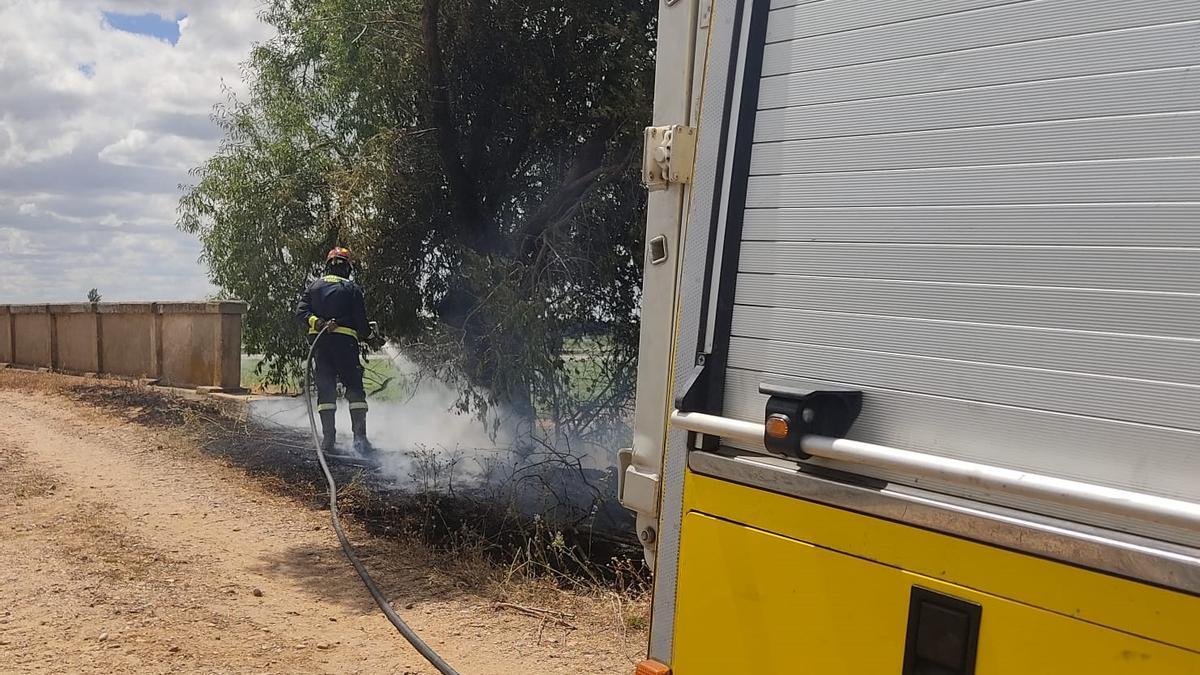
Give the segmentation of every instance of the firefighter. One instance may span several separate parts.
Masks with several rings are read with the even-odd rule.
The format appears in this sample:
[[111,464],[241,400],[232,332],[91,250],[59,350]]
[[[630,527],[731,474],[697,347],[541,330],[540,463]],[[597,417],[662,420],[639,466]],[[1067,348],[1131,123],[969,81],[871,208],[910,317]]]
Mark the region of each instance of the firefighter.
[[322,427],[322,451],[332,451],[336,438],[335,416],[338,379],[343,383],[352,423],[353,447],[357,453],[366,454],[373,450],[366,436],[366,416],[368,407],[363,382],[363,370],[360,360],[360,341],[368,338],[370,325],[367,319],[363,291],[350,278],[352,271],[352,256],[348,249],[336,246],[326,255],[325,274],[311,282],[301,296],[296,311],[296,317],[306,327],[309,341],[313,341],[321,330],[325,331],[315,349],[315,377],[318,393],[318,410]]

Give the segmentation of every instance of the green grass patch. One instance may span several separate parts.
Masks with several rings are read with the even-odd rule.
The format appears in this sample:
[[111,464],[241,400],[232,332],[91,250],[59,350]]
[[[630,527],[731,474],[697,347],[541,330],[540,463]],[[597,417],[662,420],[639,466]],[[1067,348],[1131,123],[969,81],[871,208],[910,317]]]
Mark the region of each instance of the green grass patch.
[[[368,361],[364,369],[364,386],[369,396],[381,400],[404,400],[412,396],[413,384],[411,379],[401,372],[391,360],[381,355],[368,356]],[[241,380],[242,386],[254,392],[265,393],[294,393],[301,388],[302,382],[289,383],[285,386],[266,385],[262,376],[256,369],[262,360],[262,356],[250,355],[243,355],[241,359]]]

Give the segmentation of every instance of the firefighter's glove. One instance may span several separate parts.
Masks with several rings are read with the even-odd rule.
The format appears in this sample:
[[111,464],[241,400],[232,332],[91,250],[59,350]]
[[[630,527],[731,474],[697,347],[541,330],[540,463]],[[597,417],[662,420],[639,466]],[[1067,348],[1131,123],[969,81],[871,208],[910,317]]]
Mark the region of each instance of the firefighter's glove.
[[367,336],[363,343],[363,351],[377,351],[383,348],[386,343],[384,336],[379,331],[377,323],[373,321],[369,323],[369,331]]

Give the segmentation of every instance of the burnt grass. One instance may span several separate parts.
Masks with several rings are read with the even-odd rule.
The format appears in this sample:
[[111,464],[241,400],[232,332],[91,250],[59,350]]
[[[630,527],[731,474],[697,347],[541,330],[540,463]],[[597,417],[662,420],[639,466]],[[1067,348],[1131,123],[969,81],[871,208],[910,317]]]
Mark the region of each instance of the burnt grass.
[[[645,587],[649,574],[633,531],[632,516],[616,503],[614,473],[586,470],[567,462],[543,461],[536,471],[517,470],[482,485],[464,487],[441,481],[436,489],[421,487],[429,478],[404,485],[367,467],[333,461],[328,463],[339,490],[339,510],[353,518],[373,535],[387,538],[417,540],[433,550],[452,553],[475,551],[498,565],[520,567],[524,574],[549,577],[564,585],[600,586],[634,590]],[[90,384],[73,387],[68,392],[73,399],[108,411],[148,428],[186,430],[204,453],[266,480],[265,485],[318,509],[329,509],[326,485],[309,435],[288,428],[264,425],[212,402],[187,399],[150,387],[135,385]],[[412,459],[433,471],[440,469],[436,462],[414,452]]]

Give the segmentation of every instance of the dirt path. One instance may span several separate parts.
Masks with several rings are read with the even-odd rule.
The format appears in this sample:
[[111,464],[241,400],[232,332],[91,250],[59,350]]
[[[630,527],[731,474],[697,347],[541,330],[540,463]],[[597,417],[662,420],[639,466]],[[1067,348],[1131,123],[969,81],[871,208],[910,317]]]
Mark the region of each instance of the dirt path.
[[[139,673],[434,673],[380,615],[340,553],[324,512],[304,509],[294,500],[265,491],[238,471],[189,450],[178,435],[156,432],[51,393],[0,389],[0,672]],[[519,673],[630,673],[643,637],[625,628],[627,611],[616,599],[549,592],[539,603],[572,612],[576,630],[497,608],[466,579],[424,566],[422,553],[351,530],[367,564],[414,627],[464,674]]]

